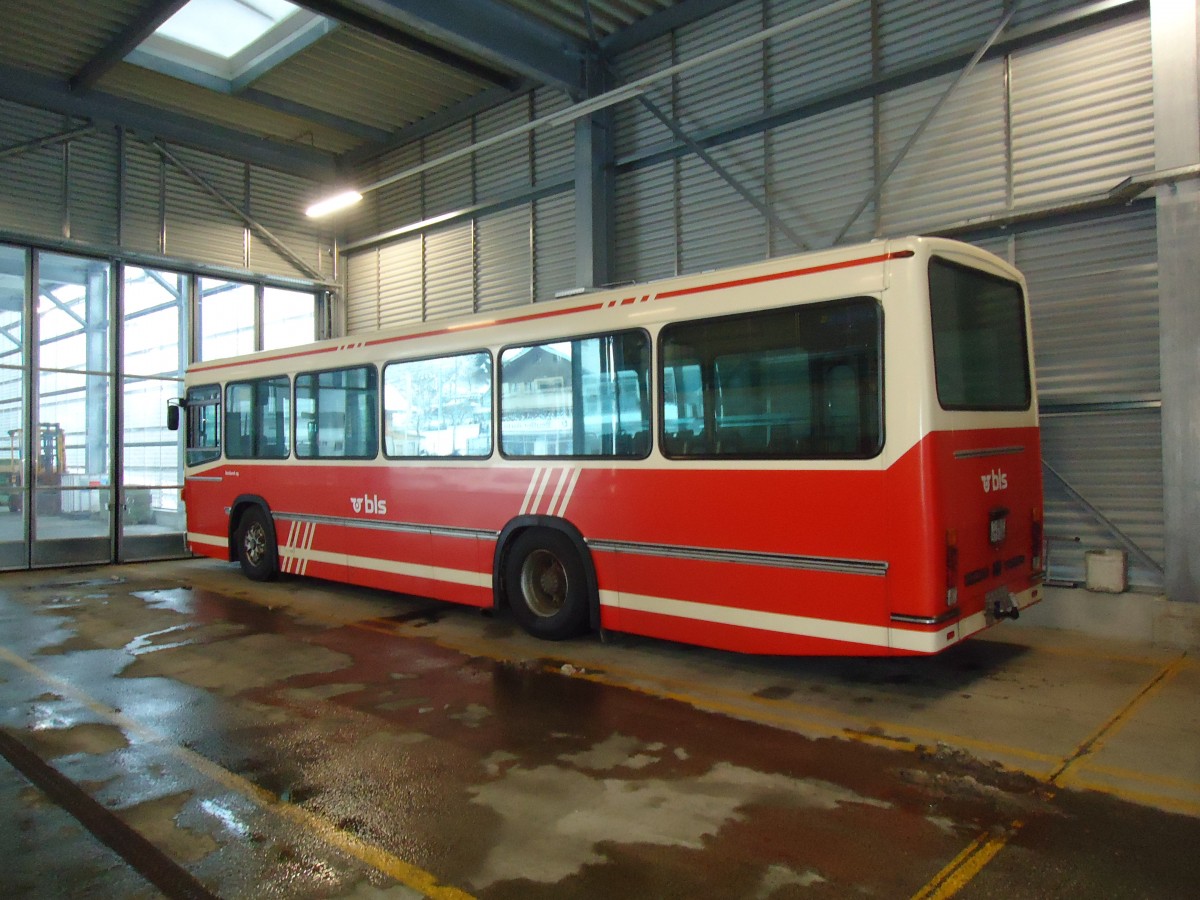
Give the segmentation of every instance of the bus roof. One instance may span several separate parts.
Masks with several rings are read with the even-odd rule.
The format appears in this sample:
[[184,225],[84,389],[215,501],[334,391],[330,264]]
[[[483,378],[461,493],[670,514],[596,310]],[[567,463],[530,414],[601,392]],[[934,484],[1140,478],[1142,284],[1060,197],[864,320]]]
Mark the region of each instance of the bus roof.
[[[733,267],[584,292],[549,301],[541,301],[486,313],[421,322],[283,348],[195,363],[188,368],[189,375],[279,362],[278,369],[290,369],[292,360],[307,368],[304,359],[414,340],[544,321],[584,313],[589,313],[780,280],[888,264],[909,260],[923,267],[930,256],[936,254],[966,264],[979,266],[1003,277],[1024,283],[1018,271],[995,255],[971,245],[944,238],[909,236],[774,258]],[[492,343],[483,337],[479,344]]]

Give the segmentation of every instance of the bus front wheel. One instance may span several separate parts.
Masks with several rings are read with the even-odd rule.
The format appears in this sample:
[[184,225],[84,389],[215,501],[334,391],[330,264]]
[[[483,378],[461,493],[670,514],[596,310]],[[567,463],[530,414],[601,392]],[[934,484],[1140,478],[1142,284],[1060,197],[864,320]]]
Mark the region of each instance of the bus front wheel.
[[515,619],[532,636],[550,640],[560,640],[581,634],[587,629],[589,618],[587,581],[583,564],[572,541],[561,532],[542,529],[532,529],[517,536],[508,555],[505,567],[506,596]]
[[266,512],[258,506],[252,506],[243,512],[235,537],[238,559],[245,575],[254,581],[267,581],[273,579],[278,572],[277,553],[273,527]]

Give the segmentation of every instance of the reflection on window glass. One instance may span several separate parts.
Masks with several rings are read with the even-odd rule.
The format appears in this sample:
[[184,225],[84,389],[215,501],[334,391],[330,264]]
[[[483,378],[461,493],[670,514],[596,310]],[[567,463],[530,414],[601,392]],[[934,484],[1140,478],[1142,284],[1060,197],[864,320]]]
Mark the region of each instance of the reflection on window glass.
[[[9,435],[24,424],[24,389],[23,350],[26,253],[24,249],[0,245],[0,447],[7,456],[12,456]],[[10,498],[0,496],[0,505]]]
[[443,358],[410,361],[390,364],[384,369],[384,453],[394,457],[487,457],[491,452],[492,410],[492,375],[490,355],[484,351]]
[[662,421],[664,454],[675,457],[798,458],[874,456],[881,447],[881,316],[878,303],[865,297],[783,310],[683,323],[665,327],[662,333]]
[[228,458],[285,458],[288,454],[288,437],[290,430],[290,383],[286,375],[272,378],[228,384],[226,389],[225,420],[225,453]]
[[112,458],[110,443],[113,411],[110,338],[111,312],[110,265],[104,261],[56,253],[39,253],[37,295],[38,337],[36,383],[39,422],[37,439],[27,438],[28,451],[38,457],[40,467],[60,473],[52,481],[39,484],[61,486],[61,490],[42,492],[51,499],[46,509],[78,514],[102,511],[105,491],[85,490],[111,484]]
[[296,379],[296,455],[303,458],[374,458],[377,454],[377,375],[374,366],[363,366],[354,368],[298,375]]
[[1023,298],[1019,284],[935,258],[930,263],[930,292],[937,388],[940,404],[947,409],[998,410],[1022,410],[1030,408],[1031,396]]
[[122,353],[124,366],[121,449],[123,486],[133,489],[127,495],[133,502],[122,521],[139,525],[156,516],[159,524],[167,523],[162,514],[180,510],[179,487],[182,483],[180,443],[184,436],[166,429],[166,401],[182,396],[185,363],[187,304],[190,275],[126,265],[123,269]]
[[217,384],[190,388],[186,396],[186,465],[193,466],[216,460],[220,455],[220,426],[221,392]]
[[263,297],[262,335],[262,349],[268,350],[305,344],[315,340],[315,295],[311,292],[295,291],[272,287],[265,287]]
[[183,339],[186,319],[188,275],[127,266],[124,270],[123,360],[125,375],[163,375],[180,376],[186,361],[182,358],[181,347],[187,344]]
[[205,361],[255,352],[255,289],[253,285],[210,278],[200,278],[200,359]]
[[592,456],[642,458],[649,454],[649,339],[642,331],[631,332],[507,349],[501,354],[501,444],[504,454],[512,456]]

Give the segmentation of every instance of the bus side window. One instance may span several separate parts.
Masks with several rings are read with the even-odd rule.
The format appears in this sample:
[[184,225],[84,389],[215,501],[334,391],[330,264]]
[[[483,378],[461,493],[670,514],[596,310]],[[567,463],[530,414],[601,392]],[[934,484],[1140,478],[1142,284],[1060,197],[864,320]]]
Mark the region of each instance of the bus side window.
[[377,420],[378,401],[377,374],[373,365],[298,375],[296,379],[296,402],[299,415],[296,453],[299,458],[374,458],[378,453]]
[[501,448],[506,455],[518,457],[589,457],[642,458],[650,452],[649,339],[641,330],[506,349],[501,354]]
[[880,451],[880,373],[882,321],[878,301],[864,296],[781,309],[671,324],[662,330],[662,448],[665,455],[677,457],[799,459],[868,457]]
[[840,454],[855,453],[859,450],[860,416],[859,384],[853,369],[849,363],[841,362],[825,369],[823,381],[824,397],[822,408],[822,451],[829,453]]
[[452,356],[390,363],[384,369],[384,454],[390,457],[488,457],[492,452],[492,363],[490,353],[479,351]]
[[232,459],[245,459],[262,458],[279,459],[288,457],[288,438],[290,427],[290,382],[286,375],[271,378],[228,384],[226,392],[225,455]]
[[185,457],[187,466],[193,466],[216,460],[221,456],[220,433],[221,392],[217,384],[190,388],[187,393],[186,407]]
[[672,455],[685,456],[699,451],[698,443],[704,441],[704,396],[700,365],[692,358],[682,357],[664,370],[663,440],[665,449]]

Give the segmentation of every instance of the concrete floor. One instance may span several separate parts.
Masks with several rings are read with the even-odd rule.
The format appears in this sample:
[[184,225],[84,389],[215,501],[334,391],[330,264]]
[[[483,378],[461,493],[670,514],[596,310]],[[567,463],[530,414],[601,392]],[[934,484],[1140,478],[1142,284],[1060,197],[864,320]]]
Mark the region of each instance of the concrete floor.
[[17,765],[0,762],[0,852],[6,897],[724,897],[1191,897],[1200,871],[1200,667],[1186,651],[1007,623],[934,659],[757,659],[618,635],[549,645],[525,637],[508,619],[427,601],[290,578],[265,586],[245,581],[235,566],[199,561],[0,575],[0,751]]

